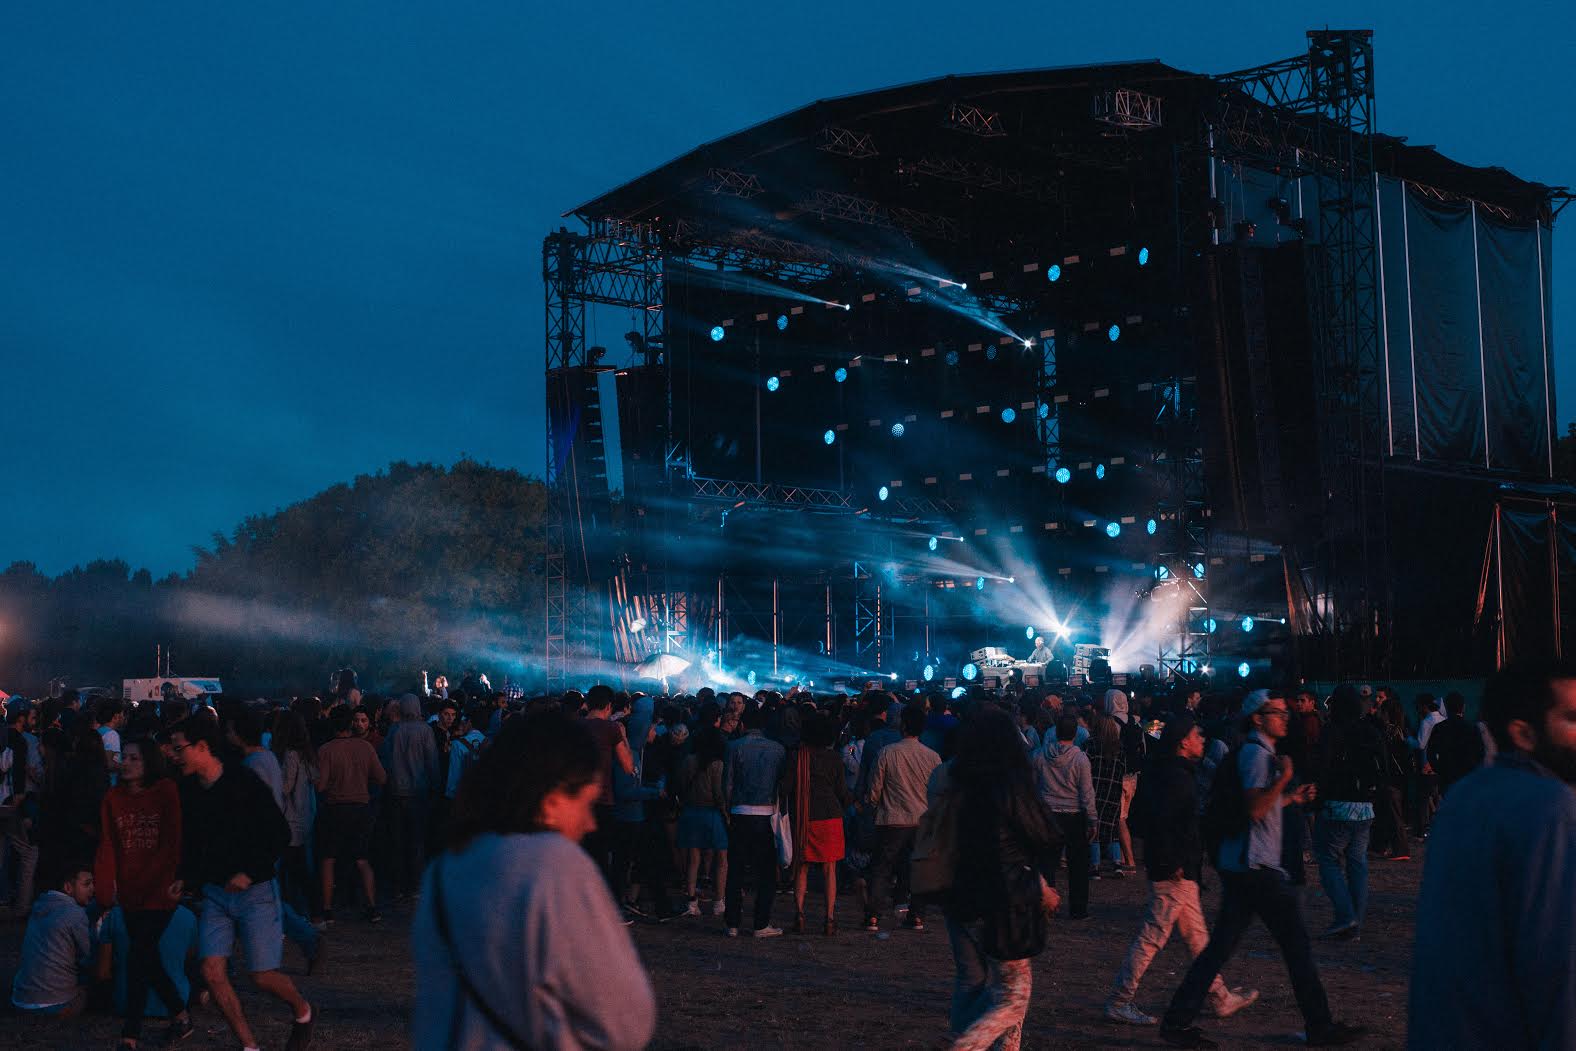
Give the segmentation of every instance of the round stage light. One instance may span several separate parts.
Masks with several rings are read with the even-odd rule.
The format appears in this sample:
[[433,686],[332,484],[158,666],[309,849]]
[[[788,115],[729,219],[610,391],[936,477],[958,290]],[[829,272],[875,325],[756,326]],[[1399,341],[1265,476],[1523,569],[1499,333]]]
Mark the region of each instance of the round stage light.
[[780,378],[776,376],[772,376],[767,379],[765,386],[769,392],[775,392],[779,390],[780,386]]
[[831,429],[827,429],[823,434],[823,443],[829,446],[834,444],[836,439],[835,431]]
[[987,348],[985,352],[987,360],[994,361],[997,356],[997,349],[994,345]]
[[904,436],[905,432],[905,427],[903,423],[899,422],[893,424],[890,429],[891,436],[895,438],[900,438]]
[[951,698],[955,700],[964,697],[966,693],[966,689],[961,686],[956,686],[951,692]]
[[1016,411],[1010,407],[1002,409],[1000,416],[1003,423],[1011,424],[1016,420]]
[[719,325],[711,328],[710,333],[710,339],[714,342],[721,342],[725,336],[725,331],[723,327]]
[[1203,623],[1206,633],[1213,633],[1217,630],[1218,624],[1216,620],[1212,617],[1208,617]]
[[947,365],[952,366],[956,366],[959,361],[959,355],[957,351],[953,350],[949,350],[946,354],[945,359]]
[[1050,411],[1050,407],[1048,403],[1040,402],[1037,407],[1037,415],[1041,420],[1048,418]]
[[1203,579],[1205,575],[1205,568],[1204,563],[1200,562],[1194,564],[1192,568],[1193,575],[1197,579]]
[[1059,280],[1062,275],[1062,269],[1060,265],[1052,263],[1047,269],[1046,275],[1049,282],[1055,282]]
[[1157,523],[1155,519],[1152,518],[1146,521],[1146,530],[1147,534],[1153,536],[1157,530]]
[[934,665],[928,663],[923,667],[922,674],[923,681],[929,682],[934,679],[935,671]]
[[789,320],[787,315],[779,315],[776,319],[775,323],[778,330],[781,331],[785,331],[789,324]]
[[1120,535],[1121,527],[1118,522],[1113,521],[1106,524],[1105,531],[1107,536],[1114,539]]
[[1170,579],[1170,572],[1168,567],[1164,565],[1156,566],[1154,575],[1157,580],[1165,580]]
[[1140,267],[1147,265],[1150,253],[1148,247],[1140,247],[1137,254],[1137,260]]
[[1064,485],[1069,483],[1071,478],[1071,471],[1065,467],[1059,467],[1056,471],[1054,477],[1057,482]]
[[848,372],[846,368],[839,367],[834,373],[834,378],[837,383],[844,383],[848,377]]
[[1107,337],[1110,342],[1115,342],[1119,340],[1121,333],[1120,325],[1115,324],[1111,324],[1107,331]]
[[1255,624],[1254,618],[1250,616],[1244,616],[1240,622],[1241,630],[1245,633],[1251,632],[1254,628]]
[[1248,662],[1244,661],[1237,666],[1237,673],[1240,678],[1248,678],[1251,672],[1251,668]]
[[981,576],[976,578],[975,585],[976,589],[981,591],[985,589],[986,583],[985,577]]
[[747,673],[746,680],[750,686],[755,686],[757,679],[756,672],[752,670]]
[[940,542],[936,536],[929,537],[927,545],[929,550],[933,552],[937,550]]
[[894,681],[898,680],[898,676],[896,672],[893,672],[888,675],[889,680]]
[[1094,473],[1097,480],[1103,480],[1106,475],[1106,468],[1105,464],[1101,463],[1095,466]]
[[1025,638],[1031,642],[1035,636],[1035,629],[1032,625],[1025,628]]
[[890,492],[887,486],[883,485],[877,490],[878,499],[884,502],[889,498]]
[[979,672],[978,666],[971,662],[964,665],[961,671],[962,677],[967,681],[973,682],[978,676]]

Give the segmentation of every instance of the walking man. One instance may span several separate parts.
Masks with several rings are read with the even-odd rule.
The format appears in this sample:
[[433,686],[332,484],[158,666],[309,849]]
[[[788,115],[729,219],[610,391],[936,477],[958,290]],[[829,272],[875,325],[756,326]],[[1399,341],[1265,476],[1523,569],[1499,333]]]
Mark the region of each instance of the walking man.
[[1039,796],[1050,812],[1061,834],[1062,843],[1056,850],[1065,853],[1068,872],[1069,919],[1079,920],[1088,918],[1090,844],[1094,841],[1098,826],[1090,759],[1076,744],[1078,717],[1068,713],[1060,717],[1044,744],[1032,757]]
[[777,850],[770,820],[778,807],[786,754],[783,745],[764,736],[765,711],[753,702],[745,707],[740,718],[744,736],[728,744],[724,764],[724,796],[728,803],[730,818],[728,865],[733,876],[727,883],[725,903],[725,921],[729,936],[737,936],[742,921],[744,872],[749,869],[753,876],[755,891],[753,934],[758,938],[781,936],[782,930],[771,925],[771,911],[778,878]]
[[1232,955],[1255,915],[1263,920],[1282,953],[1305,1024],[1308,1046],[1334,1046],[1352,1043],[1364,1030],[1333,1021],[1296,896],[1287,882],[1282,860],[1282,808],[1312,801],[1316,790],[1311,784],[1288,792],[1293,772],[1290,760],[1274,756],[1276,743],[1285,736],[1290,712],[1284,692],[1261,689],[1248,694],[1240,708],[1247,735],[1242,745],[1222,763],[1216,775],[1211,813],[1219,813],[1229,806],[1232,817],[1214,860],[1222,878],[1223,898],[1218,919],[1206,948],[1193,962],[1165,1014],[1160,1034],[1169,1044],[1191,1048],[1216,1048],[1194,1023],[1219,972]]
[[329,721],[335,736],[318,750],[318,768],[315,783],[322,804],[316,821],[323,913],[319,922],[332,924],[336,866],[339,861],[353,861],[359,871],[365,902],[364,919],[373,924],[382,921],[376,905],[374,873],[369,858],[373,822],[370,805],[371,786],[384,784],[387,776],[375,750],[365,738],[352,736],[350,708],[340,706],[331,713]]
[[[889,903],[894,881],[900,898],[908,902],[910,861],[919,823],[927,808],[926,786],[932,772],[940,763],[940,756],[920,741],[927,715],[923,701],[908,704],[901,713],[901,740],[882,749],[873,769],[866,805],[875,811],[875,855],[871,864],[865,931],[879,931],[880,917]],[[912,930],[923,930],[923,906],[912,902],[903,925]]]

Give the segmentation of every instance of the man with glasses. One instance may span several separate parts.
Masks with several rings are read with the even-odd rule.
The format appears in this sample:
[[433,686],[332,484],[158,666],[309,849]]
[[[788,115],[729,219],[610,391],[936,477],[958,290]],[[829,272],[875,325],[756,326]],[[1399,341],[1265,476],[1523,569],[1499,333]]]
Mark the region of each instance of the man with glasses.
[[[1305,1023],[1307,1046],[1334,1046],[1352,1043],[1364,1030],[1334,1021],[1311,952],[1311,945],[1296,896],[1282,866],[1282,807],[1311,802],[1316,791],[1313,784],[1290,790],[1293,771],[1291,760],[1275,756],[1276,743],[1286,736],[1290,710],[1283,691],[1257,690],[1245,697],[1241,710],[1247,734],[1242,746],[1223,763],[1216,777],[1217,791],[1240,786],[1247,826],[1222,840],[1215,861],[1222,878],[1223,902],[1208,945],[1192,964],[1164,1016],[1160,1035],[1169,1043],[1180,1047],[1209,1048],[1219,1046],[1194,1025],[1216,976],[1230,958],[1255,916],[1261,918],[1282,952]],[[1229,763],[1236,763],[1235,777],[1230,777]]]

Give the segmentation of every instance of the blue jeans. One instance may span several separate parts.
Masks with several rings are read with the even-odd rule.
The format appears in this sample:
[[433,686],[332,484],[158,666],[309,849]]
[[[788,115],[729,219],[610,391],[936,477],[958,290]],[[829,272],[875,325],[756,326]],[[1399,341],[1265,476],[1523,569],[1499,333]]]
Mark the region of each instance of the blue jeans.
[[1331,819],[1321,813],[1316,819],[1314,833],[1316,855],[1322,884],[1334,912],[1333,926],[1342,927],[1362,923],[1365,917],[1367,900],[1367,852],[1373,820],[1344,821]]

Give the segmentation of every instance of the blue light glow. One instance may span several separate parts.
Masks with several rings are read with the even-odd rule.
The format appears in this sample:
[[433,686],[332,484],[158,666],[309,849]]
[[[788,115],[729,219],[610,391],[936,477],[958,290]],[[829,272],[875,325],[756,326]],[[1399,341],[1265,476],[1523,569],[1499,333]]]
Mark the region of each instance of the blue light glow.
[[997,356],[997,349],[994,345],[987,348],[985,352],[987,360],[994,361]]
[[966,689],[961,686],[956,686],[951,692],[951,698],[955,700],[964,697],[966,693]]
[[1157,523],[1155,519],[1152,518],[1146,521],[1146,531],[1148,535],[1155,535],[1157,528]]
[[1060,264],[1051,264],[1047,270],[1047,280],[1054,283],[1059,280],[1062,275],[1062,269]]
[[1120,326],[1116,324],[1112,324],[1107,331],[1108,340],[1112,342],[1118,341],[1121,335],[1121,330]]
[[935,673],[935,666],[927,663],[922,670],[922,677],[924,681],[929,682],[933,680]]
[[1054,477],[1057,482],[1064,485],[1069,483],[1071,478],[1071,471],[1065,467],[1061,467],[1056,470]]
[[848,377],[848,372],[846,368],[839,367],[834,373],[834,378],[837,383],[844,383]]
[[1255,623],[1254,618],[1250,616],[1244,616],[1240,622],[1241,630],[1245,633],[1249,633],[1254,629]]
[[1150,253],[1148,247],[1140,247],[1137,254],[1138,265],[1141,267],[1147,265]]
[[1248,662],[1244,661],[1237,666],[1237,673],[1240,678],[1248,678],[1251,672],[1251,668]]
[[719,325],[713,327],[710,331],[710,339],[714,342],[721,342],[725,336],[725,331],[723,327]]
[[939,545],[939,541],[937,537],[931,536],[928,541],[928,549],[933,552],[937,550]]
[[1120,535],[1121,527],[1118,522],[1113,521],[1106,524],[1105,531],[1107,536],[1114,539]]
[[893,424],[890,430],[891,436],[895,438],[902,438],[905,432],[905,427],[903,423],[899,422]]
[[966,663],[961,670],[962,677],[967,681],[973,682],[979,674],[979,668],[973,663]]
[[1106,475],[1106,466],[1102,463],[1095,465],[1094,473],[1097,480],[1103,480]]
[[749,685],[753,686],[756,685],[757,678],[755,670],[751,670],[747,674],[746,678]]
[[1205,568],[1204,563],[1200,562],[1194,564],[1192,568],[1193,574],[1196,579],[1203,579],[1205,575]]
[[780,379],[776,376],[772,376],[767,379],[765,386],[769,392],[775,392],[779,390],[780,386]]
[[1166,580],[1170,578],[1170,572],[1167,566],[1161,565],[1156,567],[1154,576],[1158,580]]
[[834,444],[836,440],[836,436],[835,431],[831,429],[827,429],[823,434],[823,443],[829,446]]
[[1217,630],[1218,624],[1214,617],[1210,617],[1205,619],[1203,626],[1204,626],[1206,633],[1210,633],[1212,634]]
[[945,359],[947,365],[952,366],[956,366],[959,361],[959,355],[957,351],[953,350],[949,350],[946,354]]
[[879,500],[884,502],[888,499],[890,494],[888,486],[883,485],[878,490],[877,494]]
[[1007,407],[1002,410],[1000,415],[1002,422],[1009,424],[1013,423],[1016,418],[1016,412],[1012,407]]
[[776,319],[775,323],[778,330],[781,331],[785,331],[790,323],[787,315],[779,315]]
[[981,576],[976,579],[975,584],[976,589],[981,591],[985,588],[986,582],[985,577]]
[[1035,629],[1032,625],[1025,628],[1025,635],[1026,639],[1032,641],[1035,636]]
[[1041,420],[1048,418],[1050,411],[1050,405],[1042,401],[1037,407],[1037,415]]

